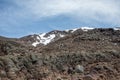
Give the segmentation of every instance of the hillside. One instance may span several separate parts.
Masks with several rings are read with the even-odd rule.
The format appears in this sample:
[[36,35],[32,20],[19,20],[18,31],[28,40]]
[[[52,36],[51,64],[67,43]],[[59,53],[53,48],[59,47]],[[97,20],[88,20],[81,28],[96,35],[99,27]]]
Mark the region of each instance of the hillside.
[[[119,65],[120,59],[120,30],[116,29],[108,28],[105,29],[101,28],[92,29],[94,28],[79,28],[77,29],[61,31],[55,30],[44,34],[44,36],[41,36],[42,34],[37,35],[37,34],[26,36],[19,39],[10,39],[1,37],[0,40],[0,76],[1,80],[120,80],[120,63]],[[47,43],[43,40],[49,40],[50,42],[46,44],[43,43]],[[36,41],[36,39],[38,44],[34,45],[31,45]],[[50,35],[54,35],[54,39],[52,36]]]

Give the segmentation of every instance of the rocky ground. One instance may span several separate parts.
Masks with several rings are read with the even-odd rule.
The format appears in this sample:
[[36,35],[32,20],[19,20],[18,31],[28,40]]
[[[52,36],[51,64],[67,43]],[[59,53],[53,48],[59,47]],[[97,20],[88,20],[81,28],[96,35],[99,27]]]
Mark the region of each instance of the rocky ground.
[[88,31],[83,31],[79,29],[80,30],[77,30],[73,33],[59,39],[45,46],[40,46],[36,47],[28,46],[24,44],[20,44],[22,43],[16,39],[12,39],[0,37],[0,79],[3,80],[120,80],[120,32],[119,30],[107,29],[96,29]]

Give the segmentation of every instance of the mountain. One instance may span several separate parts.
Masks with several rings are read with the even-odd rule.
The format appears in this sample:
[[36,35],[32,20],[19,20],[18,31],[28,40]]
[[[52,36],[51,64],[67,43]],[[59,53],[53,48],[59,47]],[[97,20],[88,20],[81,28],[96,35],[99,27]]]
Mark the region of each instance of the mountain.
[[36,34],[25,36],[21,38],[12,38],[0,37],[0,79],[3,80],[120,80],[120,63],[119,65],[120,59],[120,29],[118,28],[97,28],[81,27],[83,28],[78,28],[70,30],[61,31],[57,30],[51,31],[47,33]]
[[57,30],[51,31],[47,33],[36,34],[25,36],[21,38],[20,37],[20,41],[26,44],[31,45],[35,47],[39,45],[46,45],[59,39],[73,33],[78,30],[80,29],[81,30],[86,31],[91,30],[94,28],[85,27],[81,27],[83,28],[78,28],[69,30],[61,31]]
[[63,37],[69,33],[66,33],[68,32],[55,30],[47,33],[36,34],[27,36],[20,38],[20,40],[26,42],[31,45],[36,47],[38,45],[46,45],[51,42],[60,38]]

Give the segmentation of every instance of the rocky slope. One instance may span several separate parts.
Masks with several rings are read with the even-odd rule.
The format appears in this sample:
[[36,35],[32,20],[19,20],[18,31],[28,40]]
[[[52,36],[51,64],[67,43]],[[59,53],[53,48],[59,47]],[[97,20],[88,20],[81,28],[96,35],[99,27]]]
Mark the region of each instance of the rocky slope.
[[21,43],[28,44],[30,47],[31,45],[35,47],[37,46],[46,45],[52,42],[56,41],[61,38],[71,34],[75,32],[77,30],[81,30],[86,31],[91,30],[94,28],[85,27],[81,27],[83,28],[78,28],[69,30],[61,31],[57,30],[51,31],[47,33],[36,34],[25,36],[19,39]]
[[[0,41],[0,76],[1,80],[120,80],[120,30],[110,28],[106,29],[98,28],[100,29],[85,28],[83,28],[78,29],[63,31],[53,31],[45,34],[37,35],[32,35],[18,39],[11,39],[5,38],[4,40],[1,36]],[[51,40],[49,44],[43,44],[44,42],[45,41],[41,42],[41,38],[46,40],[51,39],[51,35],[53,35],[54,33],[55,37]],[[38,40],[39,44],[37,45],[41,44],[45,46],[37,46],[35,47],[30,45],[37,41],[32,38],[37,39],[38,36],[39,38]],[[65,35],[64,37],[60,37],[60,35]],[[24,45],[27,44],[29,45]]]

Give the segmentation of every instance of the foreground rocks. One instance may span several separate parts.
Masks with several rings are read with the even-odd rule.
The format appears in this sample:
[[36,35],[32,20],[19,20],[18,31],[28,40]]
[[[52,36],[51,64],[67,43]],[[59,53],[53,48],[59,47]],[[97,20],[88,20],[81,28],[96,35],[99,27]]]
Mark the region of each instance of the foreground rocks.
[[[83,58],[83,54],[79,53],[75,54],[76,53],[72,54],[67,53],[59,55],[55,55],[50,57],[48,57],[48,55],[41,56],[43,55],[33,54],[32,53],[30,54],[14,56],[9,55],[0,57],[0,75],[1,79],[3,79],[10,80],[8,79],[17,80],[38,80],[50,80],[48,79],[55,80],[72,80],[70,79],[79,80],[115,80],[119,80],[120,76],[120,69],[119,65],[120,59],[120,54],[114,53],[114,56],[113,53],[106,53],[106,55],[101,57],[104,57],[103,58],[99,58],[102,56],[100,55],[100,53],[98,57],[94,57],[99,54],[89,54],[89,57],[87,52]],[[109,56],[109,59],[105,57],[106,56]]]

